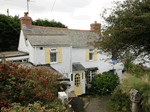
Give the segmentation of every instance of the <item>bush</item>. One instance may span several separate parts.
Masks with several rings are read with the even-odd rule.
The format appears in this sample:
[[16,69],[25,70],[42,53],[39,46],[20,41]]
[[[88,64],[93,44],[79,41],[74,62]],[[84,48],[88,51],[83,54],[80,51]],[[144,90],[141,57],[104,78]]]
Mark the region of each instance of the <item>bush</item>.
[[125,80],[124,78],[123,82],[121,86],[122,91],[129,95],[130,90],[133,89],[134,89],[138,90],[142,98],[140,104],[138,105],[140,105],[143,112],[149,112],[150,110],[150,83],[148,79],[148,77],[144,76],[142,76],[139,78],[135,76],[129,75],[131,76],[128,76]]
[[101,75],[98,75],[93,78],[92,82],[92,86],[93,92],[99,95],[111,94],[111,93],[115,88],[118,84],[119,77],[115,74],[111,72],[105,72]]
[[14,107],[10,108],[3,108],[5,107],[1,108],[1,112],[11,112],[9,111],[18,112],[62,112],[66,110],[66,107],[61,104],[61,101],[55,101],[51,102],[51,106],[53,107],[49,107],[48,105],[41,106],[43,105],[41,105],[42,103],[38,101],[36,102],[33,103],[35,104],[30,104],[27,106],[21,106],[21,104],[19,103],[12,103],[12,106]]
[[[109,101],[108,104],[109,107],[114,110],[121,110],[127,112],[124,110],[128,110],[126,111],[128,112],[131,107],[131,105],[129,105],[131,102],[129,98],[130,98],[130,93],[129,93],[131,89],[135,89],[138,90],[141,96],[141,100],[139,104],[139,110],[142,112],[150,112],[150,83],[148,79],[144,76],[139,78],[135,76],[130,75],[125,79],[124,79],[121,85],[116,88]],[[123,107],[125,108],[120,108]]]
[[112,95],[111,96],[111,97],[108,102],[107,104],[108,108],[109,108],[115,111],[120,111],[120,110],[124,112],[131,112],[131,108],[130,110],[131,107],[131,104],[128,102],[130,102],[130,98],[129,95],[128,95],[125,93],[123,93],[121,88],[119,87],[121,86],[117,86],[114,91]]
[[58,86],[57,78],[60,76],[55,75],[48,70],[49,69],[44,69],[32,67],[31,69],[25,67],[21,67],[18,63],[12,62],[7,62],[5,63],[1,63],[0,66],[0,81],[1,79],[0,88],[0,107],[12,107],[12,103],[17,102],[15,103],[19,103],[23,106],[27,106],[29,103],[32,104],[37,101],[41,101],[42,103],[42,105],[48,104],[53,101],[57,98],[57,84]]

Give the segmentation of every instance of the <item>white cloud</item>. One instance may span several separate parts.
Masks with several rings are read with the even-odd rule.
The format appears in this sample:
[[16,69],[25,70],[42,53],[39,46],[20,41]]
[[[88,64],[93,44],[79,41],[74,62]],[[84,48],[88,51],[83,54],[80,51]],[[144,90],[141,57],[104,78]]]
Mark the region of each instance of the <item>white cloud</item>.
[[[52,20],[53,19],[57,21],[59,21],[68,26],[68,28],[75,29],[82,29],[89,30],[90,28],[90,24],[94,22],[95,21],[97,21],[103,24],[100,15],[101,11],[102,13],[103,8],[107,8],[111,6],[111,2],[115,0],[112,0],[70,0],[56,0],[56,2],[52,12],[51,11],[54,1],[55,0],[29,0],[32,1],[36,1],[34,2],[30,2],[29,7],[30,11],[29,16],[34,20],[39,18],[44,19]],[[10,15],[14,16],[15,15],[20,15],[21,18],[27,10],[26,0],[1,0],[0,9],[0,13],[6,14],[7,9],[9,9],[10,13]]]

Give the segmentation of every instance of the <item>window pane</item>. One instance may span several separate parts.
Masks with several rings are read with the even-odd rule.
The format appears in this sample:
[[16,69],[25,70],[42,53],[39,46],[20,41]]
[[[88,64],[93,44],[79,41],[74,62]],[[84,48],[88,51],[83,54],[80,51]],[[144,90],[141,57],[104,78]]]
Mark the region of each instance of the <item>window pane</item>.
[[52,53],[50,54],[51,62],[56,62],[56,53]]
[[73,74],[71,74],[71,81],[73,81]]
[[92,60],[93,58],[93,53],[89,53],[89,60]]
[[84,73],[82,71],[82,79],[84,79]]

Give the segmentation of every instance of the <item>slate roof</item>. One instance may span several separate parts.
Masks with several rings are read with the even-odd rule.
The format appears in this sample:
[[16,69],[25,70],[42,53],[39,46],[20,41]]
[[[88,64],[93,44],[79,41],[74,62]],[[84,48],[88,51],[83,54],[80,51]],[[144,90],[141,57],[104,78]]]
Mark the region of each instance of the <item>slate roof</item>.
[[80,30],[73,30],[65,28],[48,27],[43,27],[35,26],[27,27],[27,26],[23,28],[23,32],[25,36],[30,42],[32,46],[39,46],[58,45],[70,45],[72,42],[72,46],[75,47],[85,47],[89,46],[87,44],[88,42],[92,42],[97,39],[99,39],[99,34],[90,31]]
[[82,64],[78,62],[79,63],[73,63],[72,66],[72,70],[75,71],[85,71],[86,70]]
[[6,57],[4,58],[16,57],[25,56],[29,56],[29,54],[24,52],[18,51],[7,51],[3,52],[0,52],[0,58]]

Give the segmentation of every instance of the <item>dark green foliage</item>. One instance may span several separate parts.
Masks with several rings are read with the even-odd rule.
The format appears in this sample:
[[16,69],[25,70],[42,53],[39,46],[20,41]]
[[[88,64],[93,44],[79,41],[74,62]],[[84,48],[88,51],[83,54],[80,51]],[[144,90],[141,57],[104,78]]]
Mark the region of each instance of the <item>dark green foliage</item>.
[[92,86],[93,92],[99,95],[102,95],[111,94],[111,93],[115,88],[118,84],[119,77],[115,74],[111,72],[105,72],[101,75],[98,75],[93,78],[92,82]]
[[60,22],[56,22],[55,20],[50,20],[52,21],[46,20],[38,19],[32,22],[33,25],[43,26],[54,27],[67,28],[67,26],[66,26]]
[[19,40],[20,28],[20,23],[19,16],[13,16],[15,17],[8,16],[1,14],[0,15],[0,51],[6,51],[17,50]]
[[131,112],[130,96],[125,93],[124,94],[120,88],[120,86],[117,86],[112,95],[111,96],[110,100],[108,101],[107,106],[112,110],[117,111],[122,110],[124,112]]
[[[109,52],[110,54],[115,53],[117,52],[118,56],[117,58],[121,61],[123,61],[124,57],[129,54],[127,53],[130,51],[132,51],[132,57],[137,58],[135,57],[140,56],[144,54],[150,54],[150,29],[150,0],[143,0],[143,2],[139,2],[139,0],[125,0],[123,3],[119,2],[115,2],[114,6],[110,11],[109,9],[105,11],[102,15],[102,16],[107,24],[104,31],[100,41],[96,42],[95,43],[95,47],[97,47],[101,49],[105,52]],[[108,11],[109,15],[107,13]]]

